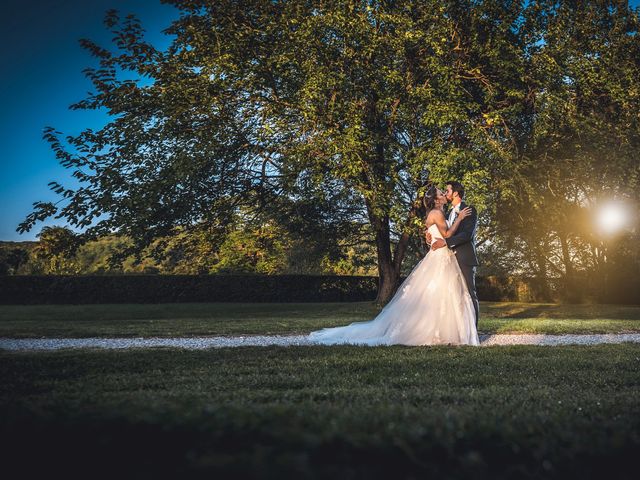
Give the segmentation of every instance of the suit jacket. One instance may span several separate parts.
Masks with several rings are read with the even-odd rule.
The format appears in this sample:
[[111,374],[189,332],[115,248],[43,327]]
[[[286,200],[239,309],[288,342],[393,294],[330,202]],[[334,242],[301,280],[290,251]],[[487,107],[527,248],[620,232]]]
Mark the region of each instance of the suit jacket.
[[[455,252],[458,264],[475,266],[479,265],[477,257],[475,244],[476,242],[477,220],[477,210],[471,205],[471,215],[462,220],[455,234],[446,240],[447,246]],[[460,210],[468,206],[464,201],[460,205]]]

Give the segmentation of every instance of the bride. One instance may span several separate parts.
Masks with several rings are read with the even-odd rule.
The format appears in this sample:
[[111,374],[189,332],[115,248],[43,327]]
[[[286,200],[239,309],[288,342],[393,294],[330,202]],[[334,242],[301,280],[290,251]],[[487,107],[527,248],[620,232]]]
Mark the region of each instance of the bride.
[[[319,344],[410,345],[458,344],[479,345],[479,340],[475,324],[474,306],[465,281],[453,251],[447,247],[430,251],[414,268],[398,289],[395,295],[373,320],[311,332],[309,340]],[[432,186],[425,195],[425,205],[429,211],[426,220],[427,231],[432,235],[432,244],[439,238],[448,238],[454,234],[463,219],[471,213],[470,208],[462,209],[451,227],[447,225],[443,209],[447,201],[443,192]]]

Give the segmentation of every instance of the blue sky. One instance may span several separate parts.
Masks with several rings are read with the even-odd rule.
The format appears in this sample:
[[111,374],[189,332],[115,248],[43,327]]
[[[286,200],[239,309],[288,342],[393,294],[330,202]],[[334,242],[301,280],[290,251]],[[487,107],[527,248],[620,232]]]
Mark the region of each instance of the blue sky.
[[[111,8],[118,9],[122,16],[131,13],[137,14],[146,30],[146,39],[158,48],[166,48],[172,39],[161,33],[179,13],[173,6],[163,4],[156,0],[4,0],[0,5],[0,60],[2,67],[0,80],[0,240],[34,240],[44,225],[65,225],[64,221],[52,219],[36,225],[30,232],[20,235],[16,231],[17,225],[31,212],[33,201],[56,201],[60,198],[48,189],[47,182],[56,181],[66,186],[74,185],[70,172],[59,165],[48,144],[41,138],[44,126],[51,126],[65,135],[76,135],[87,127],[100,128],[109,119],[103,111],[69,111],[69,105],[85,98],[87,92],[93,90],[90,82],[83,74],[81,69],[98,64],[78,43],[79,38],[88,38],[107,48],[111,48],[111,34],[103,25],[104,12]],[[638,6],[640,0],[632,0],[631,5]]]
[[0,58],[2,69],[0,82],[0,240],[33,240],[44,225],[65,224],[61,219],[38,223],[30,232],[20,235],[15,231],[17,226],[32,210],[32,202],[39,200],[56,200],[60,198],[48,189],[47,182],[56,181],[69,186],[75,184],[69,170],[60,166],[48,144],[42,137],[44,126],[52,126],[65,135],[75,135],[88,127],[99,128],[107,122],[108,116],[102,111],[69,110],[69,105],[85,98],[88,91],[93,91],[92,85],[82,72],[84,68],[97,65],[97,60],[79,45],[79,38],[88,38],[111,50],[111,34],[103,24],[104,14],[110,8],[116,9],[122,14],[135,13],[141,20],[146,32],[146,39],[159,48],[167,48],[172,38],[161,33],[179,14],[174,6],[162,4],[156,0],[3,0],[0,7]]

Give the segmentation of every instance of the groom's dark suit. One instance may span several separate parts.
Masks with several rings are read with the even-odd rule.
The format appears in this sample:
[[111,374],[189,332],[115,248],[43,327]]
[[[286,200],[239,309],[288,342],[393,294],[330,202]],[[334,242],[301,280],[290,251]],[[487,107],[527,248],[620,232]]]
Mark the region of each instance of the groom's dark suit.
[[[468,287],[469,292],[473,302],[475,313],[476,327],[478,323],[479,311],[479,305],[475,283],[475,274],[478,261],[475,248],[477,224],[477,210],[471,205],[471,215],[463,219],[455,234],[446,240],[447,245],[455,254],[459,265]],[[460,203],[460,211],[468,206],[464,201]]]

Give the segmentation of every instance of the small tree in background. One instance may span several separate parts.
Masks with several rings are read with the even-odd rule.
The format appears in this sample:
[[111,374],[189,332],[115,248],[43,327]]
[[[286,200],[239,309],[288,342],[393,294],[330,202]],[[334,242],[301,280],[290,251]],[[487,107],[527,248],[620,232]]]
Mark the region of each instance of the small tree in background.
[[51,227],[45,226],[38,235],[39,241],[33,252],[35,260],[43,265],[43,273],[50,274],[69,274],[78,273],[78,267],[74,259],[78,248],[81,244],[81,238],[69,228],[56,226]]

